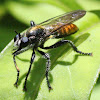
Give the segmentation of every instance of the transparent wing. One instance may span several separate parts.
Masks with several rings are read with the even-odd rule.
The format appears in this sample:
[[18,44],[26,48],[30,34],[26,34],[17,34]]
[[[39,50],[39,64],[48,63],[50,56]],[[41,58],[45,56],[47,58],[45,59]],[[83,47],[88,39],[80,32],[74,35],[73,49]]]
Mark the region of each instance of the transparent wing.
[[43,22],[37,25],[41,25],[48,28],[49,27],[54,26],[54,27],[59,24],[59,28],[60,27],[64,25],[69,24],[79,19],[85,15],[86,13],[86,11],[82,10],[75,10],[77,11],[68,12],[70,13],[65,13],[61,15],[54,17]]

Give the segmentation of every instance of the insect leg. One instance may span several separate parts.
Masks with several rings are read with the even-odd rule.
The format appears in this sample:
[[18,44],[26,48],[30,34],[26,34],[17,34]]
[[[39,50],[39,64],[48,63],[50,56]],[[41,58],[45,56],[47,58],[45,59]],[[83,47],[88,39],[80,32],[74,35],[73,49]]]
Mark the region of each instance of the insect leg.
[[22,90],[27,91],[26,85],[28,76],[30,72],[33,61],[34,61],[35,55],[34,48],[33,51],[30,62],[30,66],[27,74],[25,80],[24,89]]
[[16,63],[15,57],[16,55],[15,56],[14,54],[13,59],[17,72],[17,79],[14,85],[17,87],[18,86],[17,82],[18,84],[19,77],[19,73],[20,71]]
[[17,79],[14,85],[17,87],[18,86],[19,74],[20,71],[17,65],[15,58],[19,53],[20,55],[20,49],[19,49],[13,53],[13,58],[14,64],[16,68],[17,72]]
[[66,43],[69,43],[75,52],[76,51],[78,53],[85,55],[93,56],[92,55],[92,53],[85,53],[81,51],[79,51],[75,45],[74,45],[72,41],[68,40],[62,40],[48,47],[41,46],[42,49],[49,49],[56,48]]
[[17,87],[18,86],[19,74],[20,71],[18,67],[16,62],[15,57],[21,53],[22,53],[28,49],[22,49],[20,48],[17,50],[12,54],[13,56],[14,65],[15,65],[17,72],[17,79],[14,85]]
[[47,83],[49,90],[49,92],[52,88],[50,84],[48,79],[48,75],[50,67],[50,59],[49,54],[45,53],[42,51],[36,50],[47,59],[46,68],[46,75],[45,73],[46,77]]

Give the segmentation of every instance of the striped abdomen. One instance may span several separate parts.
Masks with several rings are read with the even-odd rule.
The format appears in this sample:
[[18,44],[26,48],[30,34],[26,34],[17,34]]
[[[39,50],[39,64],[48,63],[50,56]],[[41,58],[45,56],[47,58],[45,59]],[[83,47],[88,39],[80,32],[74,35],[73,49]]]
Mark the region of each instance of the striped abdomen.
[[72,34],[78,31],[78,27],[74,24],[69,24],[71,25],[66,25],[57,30],[57,34],[56,32],[57,35],[62,37],[63,36],[67,36]]

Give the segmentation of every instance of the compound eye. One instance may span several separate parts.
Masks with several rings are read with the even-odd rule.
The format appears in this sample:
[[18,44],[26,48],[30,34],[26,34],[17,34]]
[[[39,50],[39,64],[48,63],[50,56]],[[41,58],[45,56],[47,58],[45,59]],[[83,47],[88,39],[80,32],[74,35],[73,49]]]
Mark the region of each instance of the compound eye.
[[18,33],[14,38],[14,43],[19,37]]

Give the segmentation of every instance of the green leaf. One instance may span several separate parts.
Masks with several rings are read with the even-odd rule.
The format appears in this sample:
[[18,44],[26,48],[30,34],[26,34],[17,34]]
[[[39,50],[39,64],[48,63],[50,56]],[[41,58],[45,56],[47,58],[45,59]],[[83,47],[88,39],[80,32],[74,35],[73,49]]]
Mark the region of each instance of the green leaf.
[[89,100],[99,100],[100,96],[100,76],[96,84],[96,85],[93,90],[91,95],[91,99]]
[[[3,17],[0,21],[0,53],[2,51],[4,47],[8,44],[15,35],[14,30],[18,30],[20,33],[20,31],[25,29],[27,26],[24,24],[18,22],[20,21],[15,20],[13,17],[8,14],[7,14],[4,16]],[[5,20],[6,20],[6,21],[5,22]],[[20,27],[19,28],[19,26],[20,26]]]
[[[72,99],[79,100],[88,100],[90,96],[90,94],[94,85],[99,74],[100,68],[99,64],[100,60],[99,55],[99,42],[100,44],[99,37],[99,32],[100,22],[98,19],[98,17],[91,13],[88,13],[83,19],[85,20],[81,21],[82,28],[81,26],[79,26],[80,28],[78,29],[81,29],[79,33],[81,35],[78,37],[78,41],[75,43],[76,45],[80,43],[81,43],[81,44],[81,45],[78,46],[79,50],[83,50],[91,52],[93,52],[93,57],[80,56],[78,55],[75,56],[75,54],[73,51],[72,53],[66,52],[66,54],[63,54],[65,50],[67,51],[67,46],[65,49],[63,45],[62,49],[61,47],[59,53],[56,54],[61,55],[62,55],[61,57],[57,59],[58,63],[57,63],[56,67],[54,67],[52,72],[51,72],[53,76],[54,81],[53,79],[52,85],[54,85],[54,89],[52,93],[52,90],[51,93],[45,91],[43,90],[47,90],[45,80],[43,82],[41,87],[42,87],[39,93],[38,98],[38,99],[42,98],[43,99],[55,99],[53,100],[59,99],[63,99],[74,100]],[[82,43],[82,40],[84,40],[84,43]],[[57,52],[57,50],[54,51]],[[81,34],[84,33],[83,35]],[[89,33],[90,35],[87,34]],[[53,60],[55,63],[54,59]],[[83,22],[83,26],[82,24]],[[63,59],[63,63],[62,61]],[[98,61],[98,65],[97,63]],[[55,88],[56,86],[56,90]],[[76,36],[77,38],[77,35]]]
[[83,9],[80,3],[80,5],[75,1],[77,0],[58,0],[61,2],[65,5],[68,7],[66,8],[69,8],[71,10]]
[[100,0],[76,0],[79,5],[81,5],[81,7],[82,7],[86,10],[90,11],[91,10],[100,10]]
[[15,2],[7,2],[7,6],[10,13],[16,18],[22,22],[29,25],[29,22],[32,20],[36,22],[37,23],[39,23],[47,19],[48,18],[49,18],[53,17],[62,13],[64,13],[64,11],[58,7],[56,7],[47,3],[40,2],[36,2],[36,1],[30,4],[30,2],[26,4],[22,2],[23,3]]
[[6,9],[3,1],[0,1],[0,21],[5,14],[6,12]]
[[[17,56],[16,59],[18,65],[20,69],[20,73],[19,86],[17,90],[13,85],[16,80],[16,75],[17,73],[13,63],[13,58],[11,54],[12,46],[13,46],[13,42],[9,42],[11,43],[1,52],[0,57],[0,86],[1,84],[0,91],[0,100],[6,99],[9,100],[13,100],[11,99],[18,100],[26,99],[31,100],[29,99],[35,100],[33,99],[42,100],[47,100],[45,99],[52,100],[88,100],[90,97],[90,95],[98,77],[100,68],[100,50],[100,45],[99,47],[100,41],[99,37],[100,29],[100,20],[98,16],[96,14],[87,12],[86,16],[74,23],[79,27],[79,31],[75,34],[65,39],[69,39],[72,40],[79,50],[83,51],[84,52],[92,52],[94,56],[83,56],[79,54],[75,53],[69,45],[65,45],[58,48],[46,51],[45,49],[45,52],[49,53],[51,57],[51,69],[49,77],[50,77],[50,82],[53,89],[50,93],[48,90],[47,85],[45,77],[45,72],[46,60],[43,59],[41,55],[36,52],[36,58],[34,64],[33,62],[33,67],[30,74],[28,78],[27,86],[28,90],[29,91],[25,92],[22,91],[25,78],[27,72],[29,67],[30,58],[33,50],[29,50]],[[47,41],[45,45],[50,45],[56,42],[58,40],[54,40],[50,39],[52,40]]]

